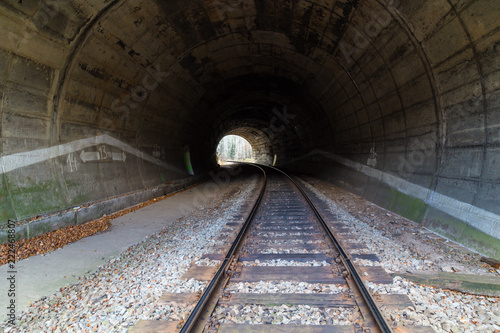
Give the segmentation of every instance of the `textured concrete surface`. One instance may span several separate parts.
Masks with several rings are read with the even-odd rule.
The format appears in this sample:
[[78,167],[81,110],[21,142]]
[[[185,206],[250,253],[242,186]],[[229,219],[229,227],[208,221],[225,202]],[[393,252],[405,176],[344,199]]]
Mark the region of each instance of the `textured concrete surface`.
[[[76,206],[64,211],[61,211],[55,214],[45,215],[35,220],[24,223],[20,223],[15,229],[14,237],[16,240],[36,237],[45,233],[65,227],[80,224],[101,218],[104,215],[109,215],[116,212],[159,197],[176,192],[203,182],[210,178],[205,174],[201,174],[175,183],[165,184],[152,188],[127,194],[101,201],[88,204],[82,207]],[[10,229],[0,229],[0,243],[8,242]]]
[[439,272],[427,272],[412,272],[398,275],[401,277],[409,280],[414,283],[428,286],[431,285],[438,288],[449,289],[464,292],[464,293],[500,297],[500,280],[496,277],[489,277],[466,274],[449,273]]
[[[406,211],[415,220],[432,221],[437,230],[460,229],[462,222],[477,230],[476,221],[458,218],[459,222],[433,216],[427,205],[401,199],[400,189],[362,173],[340,171],[326,159],[313,160],[312,151],[319,150],[368,167],[403,181],[439,194],[491,214],[500,215],[500,108],[499,1],[482,0],[366,0],[304,1],[251,0],[179,1],[114,0],[26,1],[7,0],[0,3],[0,158],[10,158],[9,165],[31,158],[38,162],[12,169],[3,159],[0,166],[0,221],[20,219],[155,186],[166,181],[188,178],[187,157],[196,174],[214,165],[217,142],[226,134],[242,135],[254,146],[258,162],[280,164],[298,170],[310,169],[353,188],[397,211]],[[479,230],[495,230],[497,221],[485,218]],[[53,147],[63,147],[57,156],[42,153]],[[83,140],[94,142],[84,148],[78,144]]]
[[[176,219],[184,215],[202,204],[209,196],[202,193],[212,193],[213,182],[209,182],[188,190],[113,220],[111,228],[104,232],[83,239],[52,252],[22,260],[15,264],[16,274],[16,297],[17,313],[26,308],[31,302],[54,293],[60,288],[68,284],[78,283],[78,277],[92,271],[118,255],[132,245],[141,241],[147,236],[157,232],[167,225],[174,223]],[[9,301],[9,297],[0,297],[0,307],[5,310]],[[7,295],[8,283],[0,283],[0,295]],[[2,265],[0,269],[0,274],[3,278],[8,276],[8,265]],[[6,319],[6,311],[1,311],[0,316],[0,322]]]
[[[446,237],[488,256],[500,259],[500,217],[496,214],[402,179],[376,169],[352,161],[341,157],[323,152],[316,152],[309,158],[315,161],[307,163],[302,162],[299,168],[305,173],[311,173],[321,178],[329,181],[381,206],[416,222],[420,223]],[[326,163],[331,167],[326,172],[322,166]]]

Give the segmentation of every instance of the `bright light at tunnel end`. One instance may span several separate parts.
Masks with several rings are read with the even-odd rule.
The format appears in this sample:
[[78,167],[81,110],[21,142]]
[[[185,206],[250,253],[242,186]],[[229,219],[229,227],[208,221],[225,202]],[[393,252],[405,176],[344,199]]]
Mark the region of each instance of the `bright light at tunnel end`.
[[231,161],[254,162],[253,155],[253,151],[252,147],[249,142],[245,139],[239,136],[235,135],[225,135],[220,141],[217,147],[216,154],[217,158],[217,162],[221,165],[227,164]]

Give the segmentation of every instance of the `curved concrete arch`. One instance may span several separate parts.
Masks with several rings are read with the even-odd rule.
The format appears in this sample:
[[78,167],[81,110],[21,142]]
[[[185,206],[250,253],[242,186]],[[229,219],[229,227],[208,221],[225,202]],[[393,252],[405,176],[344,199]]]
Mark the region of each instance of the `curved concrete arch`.
[[93,17],[89,21],[78,30],[82,31],[77,35],[71,43],[70,49],[63,65],[60,71],[59,77],[56,81],[56,87],[53,99],[53,110],[52,112],[53,116],[51,134],[51,145],[59,142],[58,134],[59,132],[59,122],[60,113],[58,112],[59,106],[63,100],[65,94],[66,84],[66,76],[74,64],[75,55],[86,41],[90,33],[95,27],[96,24],[115,6],[125,0],[113,0],[106,5]]
[[249,142],[252,148],[254,162],[256,163],[269,165],[272,164],[274,155],[271,149],[271,143],[269,139],[264,132],[258,129],[251,127],[238,127],[224,134],[224,136],[231,135],[235,135],[239,136],[243,138]]
[[[370,10],[373,15],[364,21],[360,22],[352,22],[352,25],[358,26],[358,32],[364,35],[365,41],[370,47],[366,46],[363,47],[363,53],[376,49],[375,56],[379,56],[382,61],[382,66],[384,66],[389,75],[390,79],[393,84],[395,93],[402,106],[403,102],[400,92],[400,88],[393,72],[393,68],[389,65],[388,58],[389,54],[381,54],[380,50],[387,46],[383,43],[376,40],[383,31],[388,29],[391,24],[393,24],[392,20],[396,20],[397,24],[401,27],[410,42],[417,51],[421,62],[426,69],[426,73],[433,91],[436,116],[437,119],[443,119],[440,115],[441,110],[438,99],[439,93],[436,88],[435,80],[425,52],[420,44],[413,35],[411,29],[406,22],[398,12],[397,8],[401,1],[388,1],[376,0],[371,3],[367,1],[360,5],[365,5],[380,6]],[[411,138],[406,135],[408,126],[409,126],[406,115],[407,110],[403,107],[402,116],[405,129],[404,142],[405,150],[411,153],[412,149],[409,147]],[[350,77],[360,95],[362,102],[366,110],[367,107],[362,94],[354,78]],[[378,26],[378,33],[372,36],[368,34],[368,26]],[[379,18],[382,11],[386,15],[390,15],[392,19],[382,23]],[[440,153],[437,149],[434,169],[436,173],[439,165],[439,159]],[[359,192],[372,191],[374,196],[377,196],[378,188],[375,190],[364,188]],[[359,65],[357,60],[353,60],[353,65],[358,66],[361,74],[364,67]],[[434,190],[436,184],[431,183],[425,186]],[[350,73],[348,69],[341,65],[346,73]],[[384,133],[387,132],[385,128],[385,122],[383,122]],[[339,65],[343,60],[339,58]],[[343,57],[344,63],[347,58]],[[444,121],[439,121],[440,125]],[[382,115],[382,119],[386,118]],[[385,140],[389,140],[386,136]],[[440,133],[439,136],[444,136]]]
[[[388,10],[405,32],[411,42],[418,51],[417,52],[426,70],[425,72],[427,76],[433,92],[435,108],[436,118],[438,121],[438,138],[440,138],[437,144],[435,166],[436,174],[439,167],[445,145],[445,129],[446,123],[439,98],[440,95],[432,69],[430,62],[422,46],[415,36],[410,25],[405,20],[403,16],[398,11],[395,7],[385,6],[385,9]],[[437,184],[433,182],[429,186],[429,188],[436,189]],[[383,5],[382,1],[377,0],[379,4]]]
[[[485,143],[489,142],[489,134],[487,130],[488,126],[488,120],[487,105],[486,96],[487,92],[484,80],[483,72],[481,64],[478,58],[478,52],[476,47],[473,42],[471,35],[464,21],[459,14],[454,6],[447,0],[460,23],[467,36],[469,43],[474,55],[473,59],[475,63],[481,79],[480,79],[482,94],[482,102],[484,110],[484,131]],[[488,150],[487,149],[487,145],[483,145],[483,160],[487,159]],[[472,202],[474,204],[478,204],[479,192],[476,192],[475,196]],[[486,163],[483,163],[481,167],[481,175],[485,174]],[[480,187],[484,186],[482,177]]]

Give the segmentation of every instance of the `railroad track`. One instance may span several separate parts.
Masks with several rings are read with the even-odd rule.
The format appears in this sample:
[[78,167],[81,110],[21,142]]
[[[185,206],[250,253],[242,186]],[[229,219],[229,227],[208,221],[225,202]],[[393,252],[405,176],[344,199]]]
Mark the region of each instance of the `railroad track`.
[[[211,281],[201,295],[167,295],[163,302],[190,303],[197,302],[189,317],[184,322],[160,323],[140,323],[133,332],[140,332],[277,332],[433,332],[430,327],[393,328],[382,315],[379,306],[407,306],[411,304],[408,298],[371,296],[363,279],[381,283],[392,283],[392,278],[380,267],[358,267],[351,261],[355,257],[376,260],[371,254],[349,255],[343,244],[353,249],[363,246],[335,234],[346,232],[344,225],[327,208],[326,204],[277,168],[256,166],[264,173],[262,189],[253,205],[243,207],[245,218],[227,224],[227,239],[231,239],[223,249],[224,255],[220,250],[204,255],[205,259],[220,261],[218,266],[193,266],[184,277]],[[283,285],[309,287],[309,292],[279,292]],[[254,293],[252,289],[267,283],[268,293]],[[303,317],[309,313],[315,318],[303,318],[292,312],[301,308]],[[277,315],[271,309],[277,307],[284,311]],[[288,308],[292,313],[286,314]]]

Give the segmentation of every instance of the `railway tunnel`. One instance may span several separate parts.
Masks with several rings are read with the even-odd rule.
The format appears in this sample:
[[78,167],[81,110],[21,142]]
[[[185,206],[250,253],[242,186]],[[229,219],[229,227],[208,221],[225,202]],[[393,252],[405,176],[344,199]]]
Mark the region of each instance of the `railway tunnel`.
[[[64,1],[6,0],[0,3],[0,30],[1,165],[0,220],[27,221],[40,215],[44,224],[31,227],[31,234],[64,224],[79,223],[142,198],[136,193],[160,193],[197,179],[217,167],[215,152],[219,139],[228,134],[240,135],[252,144],[256,161],[325,179],[461,243],[495,257],[500,257],[500,139],[499,84],[500,2],[483,0],[329,0],[189,0],[121,0]],[[19,234],[30,235],[30,224],[18,226]]]

